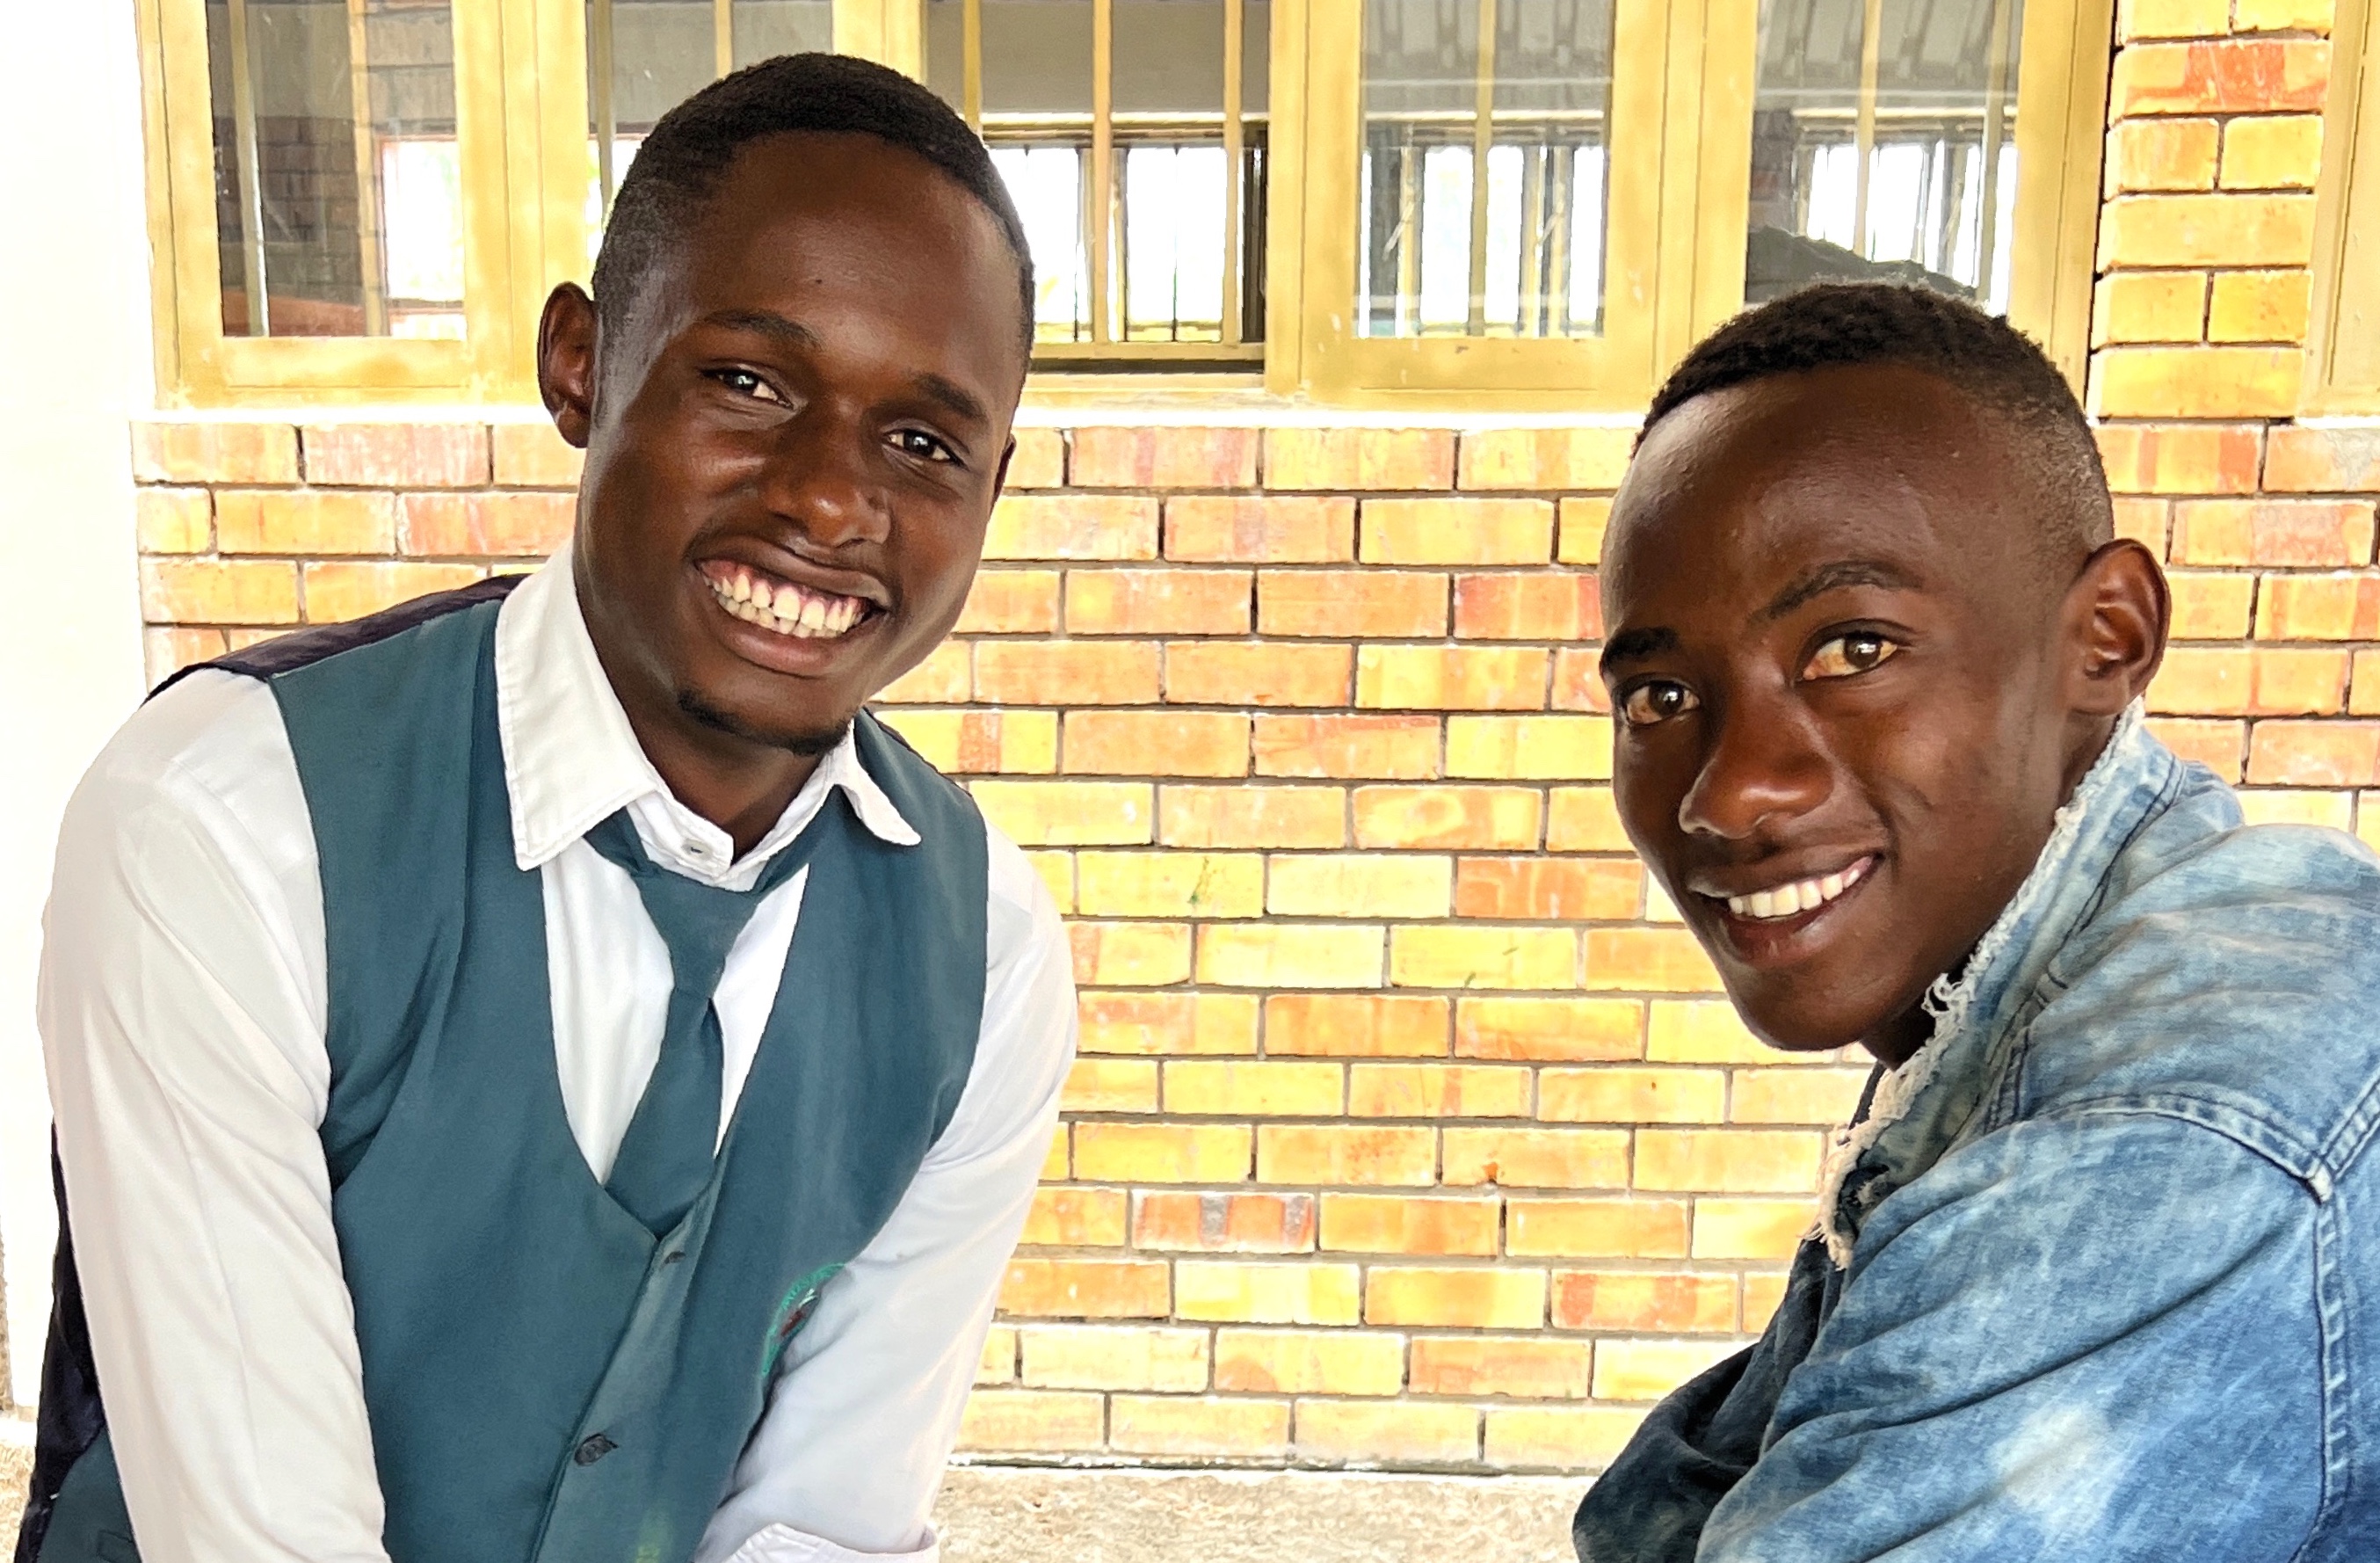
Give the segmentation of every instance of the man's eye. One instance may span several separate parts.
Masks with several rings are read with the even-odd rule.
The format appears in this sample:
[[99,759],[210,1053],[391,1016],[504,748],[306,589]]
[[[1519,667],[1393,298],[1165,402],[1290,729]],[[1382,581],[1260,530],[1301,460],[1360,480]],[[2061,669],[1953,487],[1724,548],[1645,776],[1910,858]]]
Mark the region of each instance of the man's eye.
[[958,458],[949,446],[940,439],[920,430],[905,429],[893,432],[892,442],[905,454],[919,459],[954,463]]
[[1621,699],[1619,711],[1629,727],[1649,727],[1699,708],[1699,699],[1684,685],[1667,681],[1656,681],[1638,685],[1627,690]]
[[1883,636],[1867,632],[1853,632],[1833,637],[1817,648],[1802,674],[1805,679],[1839,678],[1867,672],[1897,654],[1902,648]]
[[784,399],[758,373],[739,369],[729,369],[712,372],[710,377],[719,383],[742,395],[764,401],[781,402]]

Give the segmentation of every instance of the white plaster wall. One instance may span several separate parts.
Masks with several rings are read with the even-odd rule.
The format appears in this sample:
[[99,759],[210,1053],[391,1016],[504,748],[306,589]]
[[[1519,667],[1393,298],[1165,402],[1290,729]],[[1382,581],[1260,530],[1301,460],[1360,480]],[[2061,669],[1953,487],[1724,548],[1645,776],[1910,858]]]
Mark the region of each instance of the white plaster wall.
[[13,1399],[29,1405],[37,1389],[55,1225],[47,1160],[48,1114],[33,1008],[42,907],[47,896],[55,827],[66,799],[91,758],[141,696],[142,673],[128,421],[152,400],[139,72],[131,0],[7,1],[0,75],[0,1242],[4,1257]]

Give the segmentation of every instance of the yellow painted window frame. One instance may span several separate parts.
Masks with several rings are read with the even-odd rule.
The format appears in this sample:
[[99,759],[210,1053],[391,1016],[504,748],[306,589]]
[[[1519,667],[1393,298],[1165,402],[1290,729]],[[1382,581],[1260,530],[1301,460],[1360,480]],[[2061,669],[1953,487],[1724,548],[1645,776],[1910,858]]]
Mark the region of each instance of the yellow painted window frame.
[[2312,312],[2302,403],[2309,413],[2380,413],[2380,19],[2371,0],[2339,0],[2332,29],[2332,74],[2322,135],[2322,166],[2318,177]]

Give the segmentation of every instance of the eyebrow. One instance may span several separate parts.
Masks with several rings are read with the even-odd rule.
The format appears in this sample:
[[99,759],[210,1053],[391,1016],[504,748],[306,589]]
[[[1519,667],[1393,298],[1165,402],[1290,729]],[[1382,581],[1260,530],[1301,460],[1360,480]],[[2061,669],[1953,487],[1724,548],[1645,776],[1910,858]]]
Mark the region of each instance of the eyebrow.
[[808,348],[818,346],[818,336],[810,328],[787,317],[768,311],[736,310],[717,312],[704,317],[700,324],[708,326],[755,333],[788,346]]
[[1606,641],[1598,662],[1599,671],[1608,675],[1621,665],[1645,660],[1656,654],[1675,649],[1680,640],[1675,631],[1665,627],[1626,630]]
[[1921,584],[1916,578],[1896,565],[1874,559],[1855,559],[1832,562],[1814,568],[1780,592],[1756,616],[1760,621],[1774,621],[1816,597],[1834,591],[1858,586],[1869,586],[1890,590],[1914,590]]
[[913,383],[923,395],[954,415],[980,426],[990,422],[987,409],[978,398],[944,376],[926,372],[917,376]]

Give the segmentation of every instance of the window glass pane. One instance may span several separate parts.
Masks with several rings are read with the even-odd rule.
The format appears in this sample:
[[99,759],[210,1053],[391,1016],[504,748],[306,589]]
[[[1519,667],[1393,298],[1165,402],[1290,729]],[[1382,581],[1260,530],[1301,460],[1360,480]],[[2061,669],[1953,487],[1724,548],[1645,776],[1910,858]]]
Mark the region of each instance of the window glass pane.
[[1757,302],[1812,281],[1878,278],[1925,286],[2004,311],[2008,299],[2016,179],[2016,82],[2022,0],[1762,0],[1745,296]]
[[1364,230],[1358,262],[1357,332],[1365,336],[1466,335],[1539,337],[1596,334],[1600,328],[1605,235],[1604,158],[1611,91],[1611,0],[1366,0],[1363,103],[1365,144],[1360,177]]
[[452,17],[449,0],[206,0],[224,329],[225,335],[460,336],[463,333],[463,223],[457,154]]

